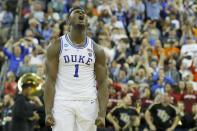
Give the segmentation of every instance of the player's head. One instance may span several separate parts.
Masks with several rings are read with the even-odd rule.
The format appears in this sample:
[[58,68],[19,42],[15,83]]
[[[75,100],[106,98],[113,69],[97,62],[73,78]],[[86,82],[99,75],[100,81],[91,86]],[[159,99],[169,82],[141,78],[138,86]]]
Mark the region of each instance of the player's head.
[[67,17],[67,21],[68,23],[71,27],[75,27],[82,28],[82,27],[84,28],[88,26],[88,19],[86,14],[83,8],[82,8],[78,6],[71,8]]

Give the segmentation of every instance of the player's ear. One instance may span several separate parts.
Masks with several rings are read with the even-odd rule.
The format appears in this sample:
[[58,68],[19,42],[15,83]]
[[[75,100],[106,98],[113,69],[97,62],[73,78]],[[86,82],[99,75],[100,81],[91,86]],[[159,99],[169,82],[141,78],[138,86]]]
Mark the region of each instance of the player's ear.
[[70,21],[69,17],[71,16],[67,15],[66,17],[66,21],[68,25],[70,25]]

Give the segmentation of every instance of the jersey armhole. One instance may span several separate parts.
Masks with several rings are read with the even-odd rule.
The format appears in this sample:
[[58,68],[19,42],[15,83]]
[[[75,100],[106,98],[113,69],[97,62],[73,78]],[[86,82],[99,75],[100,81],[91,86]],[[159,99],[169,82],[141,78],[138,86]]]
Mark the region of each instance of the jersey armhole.
[[62,37],[58,38],[60,39],[60,45],[59,56],[61,55],[63,47],[63,42]]

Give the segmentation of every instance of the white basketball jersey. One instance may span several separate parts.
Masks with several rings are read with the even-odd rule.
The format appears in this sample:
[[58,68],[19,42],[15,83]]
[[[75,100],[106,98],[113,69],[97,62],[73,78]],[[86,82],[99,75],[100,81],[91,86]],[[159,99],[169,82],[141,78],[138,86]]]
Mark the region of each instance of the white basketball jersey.
[[60,37],[61,44],[59,58],[59,68],[56,81],[55,90],[55,100],[92,100],[97,98],[96,82],[95,77],[94,70],[95,56],[93,46],[93,40],[92,40],[88,37],[86,37],[86,43],[83,47],[79,47],[73,44],[69,38],[68,34],[67,34]]

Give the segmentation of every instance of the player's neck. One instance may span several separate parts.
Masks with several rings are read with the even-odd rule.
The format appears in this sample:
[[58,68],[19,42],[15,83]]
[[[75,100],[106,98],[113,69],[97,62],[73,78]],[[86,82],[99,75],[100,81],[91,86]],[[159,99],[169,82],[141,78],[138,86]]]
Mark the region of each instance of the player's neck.
[[74,30],[74,29],[70,31],[69,36],[72,42],[76,43],[77,44],[83,44],[85,42],[86,38],[86,31],[84,30]]

